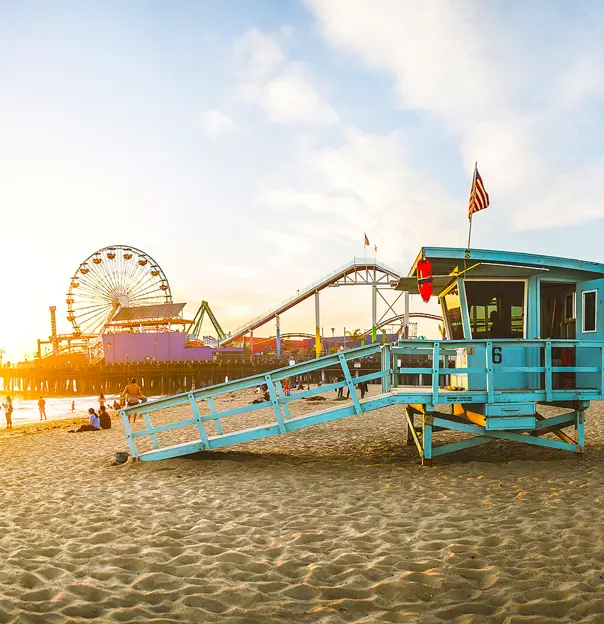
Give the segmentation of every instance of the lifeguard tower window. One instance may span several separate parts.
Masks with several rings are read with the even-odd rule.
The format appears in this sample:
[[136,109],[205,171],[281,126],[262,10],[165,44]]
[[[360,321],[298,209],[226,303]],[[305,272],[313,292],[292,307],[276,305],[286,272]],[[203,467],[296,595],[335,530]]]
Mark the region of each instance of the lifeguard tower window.
[[497,281],[465,280],[465,287],[472,335],[471,339],[508,338],[524,338],[524,329],[525,283],[517,281]]
[[576,335],[575,284],[542,281],[540,289],[540,338],[545,339],[575,339]]
[[447,319],[450,338],[456,340],[464,340],[464,335],[461,312],[461,306],[459,294],[457,287],[453,287],[443,298],[445,315]]
[[596,313],[596,299],[597,291],[593,290],[591,291],[584,291],[582,294],[583,301],[582,303],[583,321],[582,332],[596,332],[597,322]]

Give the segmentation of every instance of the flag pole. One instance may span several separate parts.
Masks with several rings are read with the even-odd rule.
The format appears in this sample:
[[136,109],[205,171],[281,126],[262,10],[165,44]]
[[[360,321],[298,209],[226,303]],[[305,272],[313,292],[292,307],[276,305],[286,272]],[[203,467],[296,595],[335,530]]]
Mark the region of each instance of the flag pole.
[[472,209],[475,202],[476,184],[477,164],[476,160],[474,170],[471,190],[471,194],[469,208],[469,226],[468,241],[466,251],[466,257],[469,257],[470,253],[471,234],[472,228],[472,219],[473,213]]

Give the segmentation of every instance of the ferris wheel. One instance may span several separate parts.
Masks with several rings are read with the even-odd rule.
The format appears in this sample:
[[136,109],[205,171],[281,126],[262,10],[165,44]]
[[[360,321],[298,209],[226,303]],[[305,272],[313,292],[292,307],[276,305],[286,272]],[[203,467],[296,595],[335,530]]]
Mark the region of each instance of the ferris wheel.
[[172,297],[168,281],[161,267],[146,253],[133,247],[115,245],[98,250],[81,263],[71,279],[66,301],[68,308],[67,318],[72,324],[76,335],[100,333],[105,325],[112,319],[120,308],[135,306],[171,303]]

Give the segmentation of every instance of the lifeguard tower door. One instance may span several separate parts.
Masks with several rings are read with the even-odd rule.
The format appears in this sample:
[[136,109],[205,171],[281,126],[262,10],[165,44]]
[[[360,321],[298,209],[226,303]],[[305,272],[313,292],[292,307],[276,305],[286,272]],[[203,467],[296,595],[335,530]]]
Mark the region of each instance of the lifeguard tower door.
[[[577,341],[593,341],[600,342],[604,340],[604,279],[597,279],[577,283],[576,305],[577,309],[576,334]],[[580,342],[576,350],[575,359],[577,366],[601,366],[601,356],[600,349],[592,348],[580,348]],[[601,383],[600,373],[578,372],[576,376],[576,388],[599,388]]]

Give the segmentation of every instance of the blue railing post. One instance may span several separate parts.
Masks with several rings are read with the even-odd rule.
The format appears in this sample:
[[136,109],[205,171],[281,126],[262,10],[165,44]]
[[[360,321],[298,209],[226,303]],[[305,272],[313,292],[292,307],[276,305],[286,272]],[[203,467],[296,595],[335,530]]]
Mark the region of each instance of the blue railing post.
[[600,363],[600,385],[599,392],[600,390],[600,395],[604,395],[604,343],[600,348],[601,352]]
[[[214,402],[212,397],[208,397],[206,400],[211,414],[216,414],[217,412]],[[223,435],[223,431],[221,423],[219,418],[217,418],[212,421],[214,424],[218,435]]]
[[120,410],[120,414],[125,433],[131,456],[134,458],[138,458],[138,451],[134,439],[132,435],[132,429],[128,417],[124,412]]
[[[148,430],[152,430],[153,429],[153,425],[152,424],[151,419],[148,413],[144,413],[143,416],[146,426]],[[155,448],[160,448],[160,446],[159,442],[155,433],[151,432],[149,436]]]
[[494,401],[493,386],[493,360],[492,355],[493,343],[490,341],[486,341],[486,379],[487,399],[490,404]]
[[439,344],[436,340],[433,345],[432,362],[432,402],[434,405],[438,404],[439,390],[439,367],[440,351]]
[[187,394],[191,408],[193,412],[194,417],[200,436],[204,449],[209,449],[209,442],[208,438],[195,397],[193,392],[188,392]]
[[354,407],[356,413],[358,414],[362,413],[362,409],[360,403],[356,389],[354,385],[346,359],[345,355],[339,354],[339,358],[340,362],[350,394]]
[[[285,393],[284,393],[281,381],[275,381],[275,385],[279,399],[280,400],[285,399]],[[284,415],[287,420],[291,419],[291,414],[288,406],[286,403],[282,403],[281,406]]]
[[285,433],[286,430],[277,395],[275,391],[275,387],[270,374],[266,374],[265,377],[266,383],[268,387],[268,390],[273,407],[278,426],[281,433]]
[[423,455],[423,463],[431,464],[432,454],[432,438],[434,418],[433,413],[433,405],[426,405],[425,407],[426,413],[423,414],[422,423],[422,433]]
[[381,352],[381,369],[382,373],[387,373],[382,376],[381,383],[381,391],[383,395],[391,391],[392,385],[392,356],[390,344],[383,344]]
[[584,453],[584,426],[585,410],[584,403],[580,402],[575,412],[576,423],[575,428],[577,440],[577,453]]
[[545,368],[545,382],[546,400],[551,402],[552,398],[553,381],[552,372],[552,343],[548,339],[545,343],[545,356],[544,360]]

